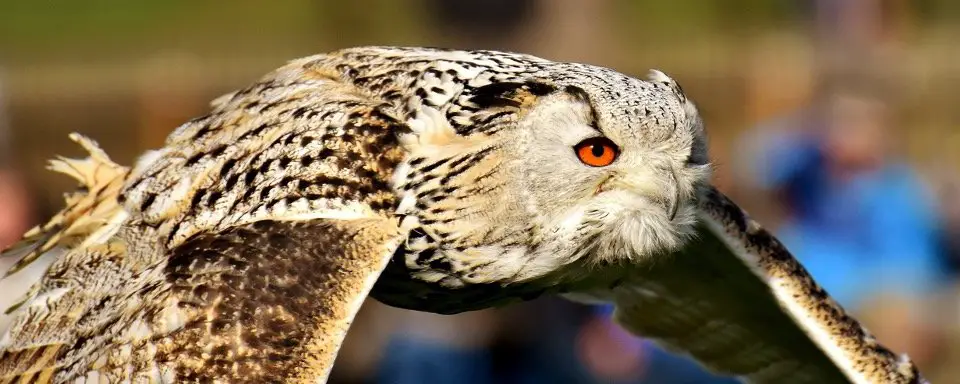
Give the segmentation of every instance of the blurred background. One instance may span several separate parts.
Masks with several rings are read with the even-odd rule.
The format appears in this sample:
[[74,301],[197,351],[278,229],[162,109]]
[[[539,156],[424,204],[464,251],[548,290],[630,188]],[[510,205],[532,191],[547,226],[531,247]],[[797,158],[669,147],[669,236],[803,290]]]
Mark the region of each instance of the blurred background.
[[[418,45],[520,51],[555,60],[587,62],[641,77],[655,67],[677,79],[699,106],[709,131],[717,184],[780,236],[824,286],[888,345],[899,352],[908,352],[933,382],[956,382],[960,371],[960,175],[960,2],[949,0],[433,0],[148,1],[94,0],[81,2],[0,0],[0,248],[16,240],[26,229],[55,212],[73,181],[43,169],[53,155],[83,155],[65,135],[76,130],[97,140],[119,163],[130,164],[138,153],[161,145],[166,135],[179,124],[206,111],[208,100],[246,85],[289,59],[355,45]],[[448,316],[399,311],[368,300],[351,332],[333,376],[337,383],[727,383],[733,380],[708,375],[690,361],[664,352],[647,342],[627,335],[609,322],[608,308],[590,308],[558,300],[544,299],[508,308]]]

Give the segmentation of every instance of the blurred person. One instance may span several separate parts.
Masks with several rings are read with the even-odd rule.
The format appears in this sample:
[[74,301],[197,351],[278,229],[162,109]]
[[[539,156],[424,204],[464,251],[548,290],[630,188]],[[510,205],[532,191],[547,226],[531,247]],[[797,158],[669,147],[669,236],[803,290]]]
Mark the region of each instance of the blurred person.
[[935,348],[935,331],[924,320],[927,316],[924,298],[943,289],[947,279],[939,260],[937,237],[939,222],[933,197],[911,167],[892,154],[891,110],[874,87],[874,81],[841,79],[839,83],[821,89],[814,104],[772,126],[761,126],[751,137],[752,156],[748,160],[753,180],[759,189],[775,196],[785,210],[785,219],[776,231],[780,239],[803,263],[812,276],[846,308],[862,314],[868,327],[894,349],[909,353],[922,368]]

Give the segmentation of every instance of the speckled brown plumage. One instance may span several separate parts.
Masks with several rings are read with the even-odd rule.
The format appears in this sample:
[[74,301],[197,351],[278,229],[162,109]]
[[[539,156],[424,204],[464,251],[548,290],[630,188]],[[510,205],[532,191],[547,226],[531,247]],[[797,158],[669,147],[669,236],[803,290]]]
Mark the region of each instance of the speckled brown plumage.
[[45,253],[59,246],[72,248],[101,226],[98,221],[107,216],[118,208],[116,198],[130,169],[114,163],[93,141],[78,134],[71,134],[69,138],[79,144],[91,154],[89,158],[82,160],[60,158],[51,161],[48,169],[68,175],[78,181],[80,185],[77,191],[65,194],[65,207],[45,223],[34,228],[24,234],[22,240],[4,251],[17,258],[17,263],[7,271],[7,275],[15,273]]
[[[0,362],[0,377],[19,380],[40,371],[59,382],[78,377],[110,379],[140,378],[208,381],[229,373],[230,382],[258,382],[308,380],[325,376],[330,363],[308,363],[334,357],[339,335],[352,317],[349,297],[363,298],[398,239],[396,219],[390,218],[398,199],[388,183],[402,156],[396,138],[407,129],[374,100],[320,68],[306,71],[300,62],[273,72],[255,85],[215,101],[210,114],[187,123],[170,136],[167,147],[145,156],[127,175],[125,167],[119,179],[126,184],[111,191],[104,217],[79,235],[111,231],[107,237],[80,247],[65,247],[69,252],[55,262],[26,300],[32,304],[50,294],[61,295],[47,305],[31,305],[16,316]],[[237,286],[222,287],[223,279],[251,288],[282,278],[280,271],[305,273],[291,289],[310,291],[310,296],[250,294]],[[236,322],[238,316],[251,321],[249,311],[268,298],[286,299],[273,321],[294,321],[296,328],[269,328],[255,334],[262,322]],[[266,358],[272,340],[289,340],[286,331],[305,336],[283,361],[276,360],[278,350]],[[304,255],[299,266],[291,265],[298,253],[287,248],[306,242],[303,235],[325,240],[323,248]],[[275,251],[251,266],[237,258],[252,259],[250,243]],[[317,263],[335,269],[331,275],[310,266]],[[51,350],[49,359],[36,363],[34,355]],[[216,288],[239,290],[221,298]],[[252,273],[238,280],[241,264]],[[350,242],[337,247],[334,239],[345,236]],[[255,333],[234,335],[241,326]],[[69,218],[77,210],[71,205],[64,211]],[[250,236],[244,248],[239,234]],[[294,306],[308,299],[314,306]],[[100,189],[90,191],[90,199],[99,195]],[[95,155],[88,161],[106,163]],[[210,254],[224,256],[215,263]],[[296,237],[290,228],[301,228]]]
[[[62,160],[53,167],[80,180],[82,189],[67,197],[67,208],[8,252],[24,266],[44,256],[58,255],[10,315],[11,325],[0,337],[0,382],[324,382],[351,321],[368,292],[389,305],[444,314],[479,309],[552,293],[612,302],[624,327],[694,357],[715,370],[766,383],[923,382],[913,364],[882,347],[819,288],[787,251],[708,184],[710,173],[704,128],[696,109],[675,81],[656,71],[643,81],[605,68],[502,52],[384,47],[359,47],[294,60],[247,87],[214,100],[209,113],[177,127],[160,149],[146,153],[130,169],[115,164],[91,142],[77,138],[92,154],[87,160]],[[602,166],[586,165],[573,148],[599,138],[616,147],[616,160]]]
[[[166,267],[165,276],[171,285],[170,292],[189,320],[177,335],[159,342],[153,360],[159,363],[170,362],[181,382],[209,382],[217,379],[235,383],[296,382],[312,382],[313,378],[326,375],[321,369],[329,367],[316,362],[332,361],[349,325],[350,313],[365,294],[366,281],[381,269],[390,250],[387,245],[398,236],[390,231],[396,225],[386,220],[339,223],[328,220],[285,222],[263,221],[231,229],[222,234],[197,236],[177,248]],[[382,258],[369,257],[378,253]]]

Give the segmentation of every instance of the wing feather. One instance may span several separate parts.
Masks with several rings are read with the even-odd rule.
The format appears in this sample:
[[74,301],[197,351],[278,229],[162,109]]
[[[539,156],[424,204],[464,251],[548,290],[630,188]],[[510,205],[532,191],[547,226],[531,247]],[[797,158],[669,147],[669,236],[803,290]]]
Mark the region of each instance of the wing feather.
[[611,293],[616,308],[615,319],[631,332],[653,339],[669,349],[690,355],[713,370],[743,377],[751,383],[924,383],[917,369],[906,356],[898,356],[884,347],[820,287],[786,248],[720,192],[711,188],[701,201],[699,212],[700,222],[696,239],[682,250],[652,265],[635,269],[625,282]]
[[326,381],[340,346],[356,313],[401,239],[395,221],[386,219],[340,220],[319,219],[305,222],[285,221],[263,221],[235,228],[222,233],[195,237],[173,251],[165,273],[171,284],[171,299],[181,309],[184,327],[166,337],[153,342],[159,351],[151,360],[176,372],[178,380],[198,382],[226,381],[256,383],[267,382],[310,383]]
[[[219,233],[205,233],[195,236],[168,252],[166,264],[137,274],[122,260],[128,256],[121,242],[81,248],[54,263],[46,276],[57,276],[55,286],[48,278],[40,291],[52,297],[38,297],[21,310],[11,328],[19,331],[5,335],[0,362],[1,382],[29,382],[58,373],[57,383],[73,377],[106,377],[115,380],[135,378],[156,382],[180,381],[279,382],[299,383],[325,380],[355,314],[400,241],[396,220],[382,218],[353,220],[319,219],[308,221],[261,221],[231,228]],[[77,259],[101,266],[90,270],[75,268]],[[120,309],[114,312],[97,311],[98,307]]]
[[19,242],[0,253],[0,257],[18,257],[18,261],[5,273],[8,276],[22,269],[56,247],[61,246],[70,249],[102,227],[119,208],[116,198],[127,174],[128,169],[115,163],[99,147],[95,142],[81,135],[74,133],[68,137],[88,151],[89,157],[82,159],[59,158],[50,161],[48,169],[68,175],[80,182],[80,187],[77,191],[65,195],[66,206],[45,223],[28,231]]
[[[389,182],[404,154],[397,137],[410,129],[394,117],[390,106],[342,79],[338,70],[300,60],[276,70],[249,87],[217,100],[209,114],[186,123],[169,136],[167,146],[143,156],[132,170],[114,165],[99,148],[84,140],[92,158],[83,161],[61,160],[53,168],[83,180],[81,192],[67,197],[68,206],[49,223],[30,233],[15,255],[23,255],[23,265],[56,250],[64,251],[37,280],[21,305],[12,314],[11,325],[0,338],[0,382],[48,379],[57,382],[141,381],[162,382],[229,377],[231,382],[305,382],[325,378],[347,327],[399,239],[397,224],[391,217],[398,200]],[[104,188],[90,188],[102,179],[91,175],[112,175]]]

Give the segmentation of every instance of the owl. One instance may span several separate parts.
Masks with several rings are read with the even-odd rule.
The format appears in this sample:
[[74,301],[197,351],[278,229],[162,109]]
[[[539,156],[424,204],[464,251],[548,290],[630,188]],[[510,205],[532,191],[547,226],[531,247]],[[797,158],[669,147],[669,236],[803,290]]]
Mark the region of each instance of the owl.
[[524,54],[403,47],[358,47],[294,60],[243,89],[213,100],[209,113],[178,126],[161,148],[145,153],[130,167],[115,164],[94,142],[80,135],[70,136],[89,151],[87,159],[54,159],[51,168],[77,179],[81,188],[67,195],[65,208],[4,253],[19,260],[9,273],[36,271],[21,300],[7,311],[0,343],[1,382],[101,383],[128,382],[325,383],[339,348],[360,305],[368,296],[394,307],[448,314],[499,306],[550,294],[584,302],[613,304],[617,321],[626,329],[694,359],[711,370],[758,383],[924,383],[910,359],[887,350],[831,298],[777,240],[710,184],[711,169],[703,124],[695,106],[675,80],[655,70],[644,81],[599,66],[556,62]]

